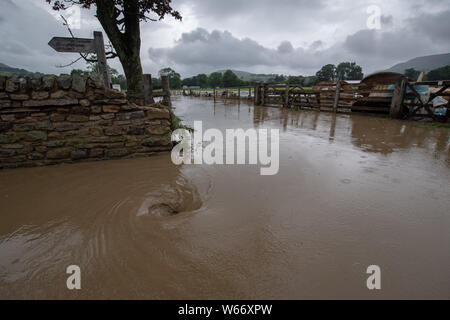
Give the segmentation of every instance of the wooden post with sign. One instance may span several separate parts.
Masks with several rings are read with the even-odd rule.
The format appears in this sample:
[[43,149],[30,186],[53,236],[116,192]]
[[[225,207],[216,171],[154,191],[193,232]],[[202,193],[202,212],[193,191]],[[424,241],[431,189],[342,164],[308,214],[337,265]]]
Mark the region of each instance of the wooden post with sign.
[[48,44],[57,52],[74,53],[95,53],[97,56],[98,64],[102,78],[103,78],[104,84],[107,88],[111,88],[111,81],[110,72],[107,63],[106,55],[103,36],[102,32],[96,31],[94,33],[94,39],[72,38],[56,37],[52,38]]
[[111,86],[111,80],[109,68],[108,68],[106,56],[103,36],[102,32],[95,31],[94,34],[94,41],[99,69],[103,78],[105,86],[108,88],[112,87]]

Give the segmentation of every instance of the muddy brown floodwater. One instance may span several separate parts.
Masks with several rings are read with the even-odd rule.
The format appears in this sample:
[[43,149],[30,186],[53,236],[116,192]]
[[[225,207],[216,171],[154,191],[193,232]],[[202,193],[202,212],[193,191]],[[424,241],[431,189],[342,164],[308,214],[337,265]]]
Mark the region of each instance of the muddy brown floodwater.
[[[211,100],[177,97],[174,102],[177,114],[183,117],[186,123],[201,119],[205,128],[280,128],[280,172],[274,176],[260,176],[258,166],[173,166],[169,155],[146,158],[0,171],[0,298],[81,299],[139,298],[150,299],[218,299],[389,298],[450,298],[450,171],[449,130],[418,127],[416,123],[390,120],[358,115],[340,115],[259,107],[234,102],[214,104]],[[369,291],[366,286],[366,268],[371,265],[381,266],[381,291]],[[70,292],[66,286],[68,265],[80,265],[82,290]]]

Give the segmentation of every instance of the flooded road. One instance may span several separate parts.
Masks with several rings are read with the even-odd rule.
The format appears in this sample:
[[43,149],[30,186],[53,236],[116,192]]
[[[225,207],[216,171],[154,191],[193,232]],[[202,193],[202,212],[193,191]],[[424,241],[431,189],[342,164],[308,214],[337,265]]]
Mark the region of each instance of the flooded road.
[[[343,299],[450,298],[450,130],[419,127],[416,123],[390,120],[358,115],[345,115],[256,107],[243,103],[176,97],[174,103],[176,113],[188,124],[202,119],[204,128],[269,128],[280,129],[280,172],[274,176],[260,176],[259,166],[188,165],[177,167],[172,164],[169,155],[146,158],[0,171],[0,298],[83,299],[285,299],[334,298]],[[70,292],[66,286],[68,265],[80,265],[82,290]],[[366,268],[371,265],[380,265],[382,290],[368,291]]]

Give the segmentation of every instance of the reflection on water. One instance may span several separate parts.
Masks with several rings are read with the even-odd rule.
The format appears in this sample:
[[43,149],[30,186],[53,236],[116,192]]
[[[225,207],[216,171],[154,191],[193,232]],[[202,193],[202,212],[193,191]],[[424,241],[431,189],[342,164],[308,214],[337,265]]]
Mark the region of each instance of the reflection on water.
[[[347,141],[352,143],[356,147],[364,151],[384,154],[387,155],[393,152],[417,147],[426,149],[438,156],[445,156],[448,160],[450,143],[448,130],[433,130],[429,128],[416,126],[418,123],[391,120],[383,118],[376,118],[371,116],[355,115],[338,115],[330,113],[310,112],[300,112],[283,109],[279,109],[259,107],[254,109],[253,118],[254,126],[258,127],[268,121],[279,120],[280,126],[285,132],[294,128],[298,128],[316,132],[322,136],[327,134],[330,142],[334,141],[337,134],[339,141]],[[238,116],[241,113],[238,107]]]
[[[146,158],[4,171],[0,172],[0,298],[176,298],[267,298],[450,298],[449,207],[449,130],[418,128],[414,123],[354,115],[340,115],[259,107],[237,102],[214,103],[210,100],[179,97],[174,103],[177,113],[189,124],[202,119],[204,128],[280,128],[280,174],[270,177],[261,177],[257,166],[173,166],[168,155]],[[382,268],[382,291],[374,293],[366,289],[366,267],[374,263]],[[82,290],[74,292],[66,289],[66,267],[73,264],[80,265],[82,273]]]

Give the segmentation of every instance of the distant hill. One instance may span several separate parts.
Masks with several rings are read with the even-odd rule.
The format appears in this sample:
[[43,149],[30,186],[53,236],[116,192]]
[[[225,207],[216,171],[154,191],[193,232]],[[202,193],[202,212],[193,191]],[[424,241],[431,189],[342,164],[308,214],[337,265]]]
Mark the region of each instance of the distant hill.
[[43,75],[40,73],[36,73],[28,71],[28,70],[11,67],[5,64],[1,63],[0,64],[0,75],[7,76],[11,76],[15,74],[23,76],[28,75]]
[[428,72],[435,69],[449,65],[450,65],[450,53],[445,54],[433,55],[428,56],[418,57],[403,63],[398,64],[387,70],[386,71],[401,73],[403,74],[406,69],[413,68],[419,71]]

